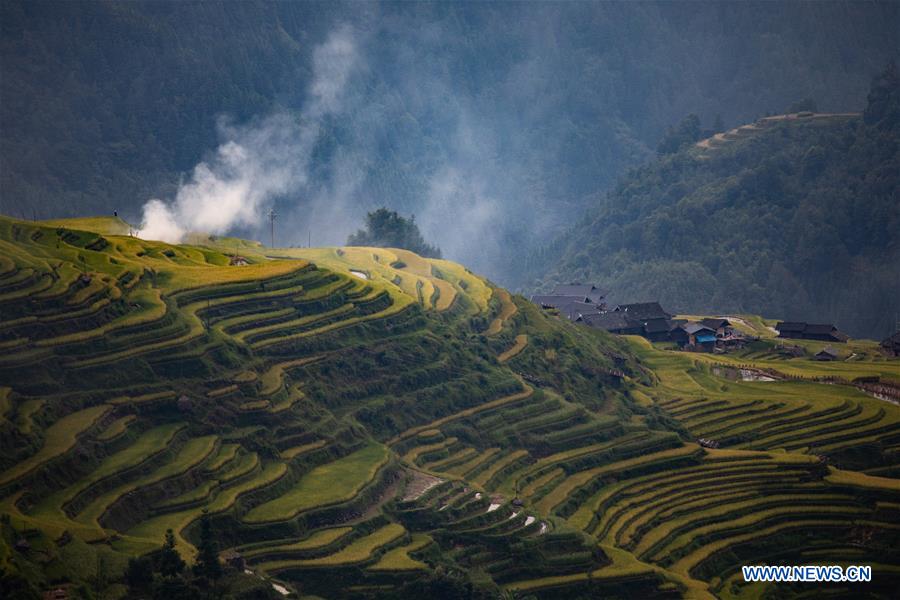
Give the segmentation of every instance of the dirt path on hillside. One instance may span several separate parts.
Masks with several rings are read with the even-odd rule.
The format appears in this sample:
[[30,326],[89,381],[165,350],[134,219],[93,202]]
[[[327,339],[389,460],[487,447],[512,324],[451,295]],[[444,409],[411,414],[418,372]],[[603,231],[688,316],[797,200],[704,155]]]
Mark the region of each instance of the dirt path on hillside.
[[722,133],[718,133],[708,138],[696,142],[695,146],[700,149],[711,150],[729,142],[744,134],[763,129],[767,126],[776,122],[797,120],[801,121],[818,119],[841,118],[855,118],[861,116],[857,111],[847,113],[816,113],[801,115],[801,113],[791,113],[764,117],[753,123],[742,125]]
[[503,352],[498,357],[498,361],[502,363],[507,361],[520,353],[524,350],[528,343],[527,335],[523,334],[518,334],[515,339],[515,343],[510,348]]
[[501,302],[501,310],[499,315],[491,323],[486,332],[487,335],[497,335],[501,330],[504,322],[515,314],[518,310],[508,291],[501,289],[497,289],[496,292]]

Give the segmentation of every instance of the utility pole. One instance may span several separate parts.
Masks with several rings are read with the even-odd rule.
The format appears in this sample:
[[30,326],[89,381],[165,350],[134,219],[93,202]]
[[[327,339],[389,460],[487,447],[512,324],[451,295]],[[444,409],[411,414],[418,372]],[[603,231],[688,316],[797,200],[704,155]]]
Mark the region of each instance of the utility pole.
[[270,221],[271,233],[271,247],[274,248],[275,246],[275,221],[278,215],[277,214],[273,207],[268,213],[268,217]]

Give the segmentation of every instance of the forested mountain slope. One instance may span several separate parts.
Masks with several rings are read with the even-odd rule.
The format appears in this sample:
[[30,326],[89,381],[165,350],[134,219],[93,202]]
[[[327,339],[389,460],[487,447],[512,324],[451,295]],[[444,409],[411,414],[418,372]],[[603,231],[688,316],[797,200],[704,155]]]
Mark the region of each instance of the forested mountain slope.
[[335,112],[312,123],[315,145],[309,165],[295,162],[306,182],[278,199],[283,224],[292,221],[290,244],[304,243],[311,227],[317,244],[340,243],[361,224],[366,211],[383,205],[416,216],[424,234],[448,256],[509,285],[524,279],[521,249],[541,245],[579,217],[592,196],[608,188],[625,169],[645,161],[668,126],[694,111],[708,128],[720,114],[727,125],[746,122],[805,97],[814,97],[822,110],[845,111],[861,106],[869,78],[898,50],[899,9],[895,2],[761,3],[688,2],[594,3],[368,3],[238,2],[33,2],[13,0],[0,4],[0,47],[3,83],[0,95],[0,211],[23,219],[118,213],[138,221],[142,204],[152,197],[170,198],[180,179],[220,143],[216,118],[225,114],[239,124],[279,109],[298,116],[309,104],[316,68],[316,51],[334,31],[343,32],[354,62],[346,81],[326,80],[334,90]]
[[592,281],[612,290],[619,301],[658,300],[677,312],[752,312],[800,320],[833,322],[855,336],[881,339],[892,333],[900,307],[900,107],[900,78],[893,66],[875,80],[865,114],[793,114],[763,119],[667,154],[627,175],[582,221],[540,256],[546,275],[540,285],[566,281]]

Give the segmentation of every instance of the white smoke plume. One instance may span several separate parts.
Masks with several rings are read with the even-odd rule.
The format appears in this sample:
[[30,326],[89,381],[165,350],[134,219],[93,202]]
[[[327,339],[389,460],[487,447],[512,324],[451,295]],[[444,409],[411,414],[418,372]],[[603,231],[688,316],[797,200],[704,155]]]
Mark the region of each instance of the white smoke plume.
[[187,233],[193,231],[222,234],[238,226],[258,226],[263,215],[263,207],[279,196],[286,194],[306,183],[310,155],[318,134],[321,120],[339,110],[342,92],[353,70],[357,55],[351,27],[343,26],[333,31],[324,43],[315,48],[313,55],[313,78],[308,91],[308,101],[299,118],[282,111],[243,125],[236,125],[223,118],[219,120],[218,129],[222,142],[213,156],[195,166],[188,181],[182,184],[171,202],[151,198],[144,206],[138,237],[175,243],[181,242]]

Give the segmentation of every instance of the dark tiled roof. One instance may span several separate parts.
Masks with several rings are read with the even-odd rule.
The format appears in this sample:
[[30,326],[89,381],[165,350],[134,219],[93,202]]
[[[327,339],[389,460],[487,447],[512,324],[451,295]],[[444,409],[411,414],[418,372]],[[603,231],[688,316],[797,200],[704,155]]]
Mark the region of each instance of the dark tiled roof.
[[580,314],[595,313],[599,312],[598,305],[590,302],[586,302],[584,298],[572,296],[546,295],[536,295],[532,297],[532,302],[543,307],[552,307],[558,309],[561,313],[571,320],[575,320]]
[[726,319],[722,318],[705,318],[700,321],[700,323],[715,330],[721,327],[726,327],[730,326],[730,322]]
[[898,332],[887,338],[881,342],[881,345],[886,347],[891,346],[900,345],[900,330]]
[[849,337],[838,330],[833,324],[822,324],[799,322],[778,322],[775,328],[780,333],[788,332],[805,335],[829,335],[838,340],[845,341]]
[[584,297],[579,297],[556,295],[534,295],[531,299],[532,302],[543,306],[549,306],[557,308],[571,304],[574,302],[583,302],[587,299]]
[[668,319],[672,316],[664,310],[658,302],[649,302],[645,303],[622,304],[617,306],[615,310],[619,312],[626,312],[630,318],[643,321],[651,319],[662,318]]
[[624,314],[615,312],[607,312],[603,313],[583,314],[580,321],[592,327],[608,330],[621,330],[639,327],[640,324],[627,319]]
[[814,334],[829,334],[836,330],[835,326],[831,324],[819,324],[807,323],[804,332]]
[[669,332],[672,328],[672,324],[668,319],[651,319],[644,322],[644,329],[646,333],[656,333]]
[[792,331],[801,332],[805,330],[807,325],[805,322],[778,322],[774,328],[780,332],[783,331]]
[[837,351],[833,348],[829,346],[827,346],[817,353],[816,352],[816,356],[824,354],[824,355],[828,355],[832,357],[837,357],[838,355]]
[[599,313],[598,305],[590,303],[576,301],[558,308],[561,312],[565,313],[570,320],[575,320],[579,315],[594,314]]
[[700,323],[688,323],[682,326],[683,329],[690,334],[696,334],[700,332],[705,331],[714,334],[715,332],[714,330]]
[[566,296],[578,296],[588,298],[594,303],[605,297],[606,293],[593,285],[589,284],[571,284],[569,285],[559,285],[554,288],[553,295]]

